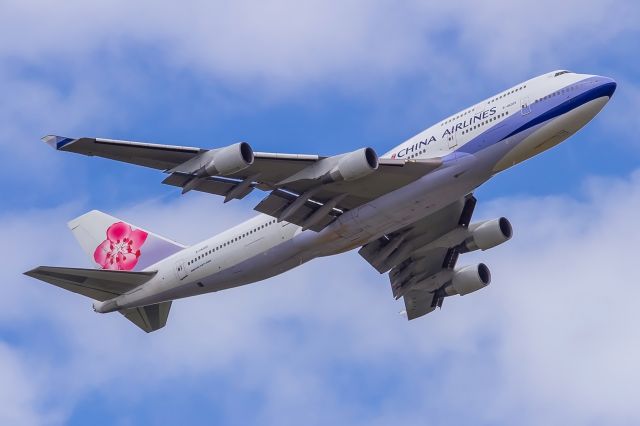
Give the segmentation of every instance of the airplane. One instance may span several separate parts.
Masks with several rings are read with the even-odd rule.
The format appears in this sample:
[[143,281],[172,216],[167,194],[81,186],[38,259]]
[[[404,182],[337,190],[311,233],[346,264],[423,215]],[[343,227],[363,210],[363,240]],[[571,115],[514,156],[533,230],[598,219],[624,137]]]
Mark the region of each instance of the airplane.
[[200,191],[224,197],[224,202],[243,198],[256,189],[267,194],[254,208],[261,214],[226,231],[188,247],[94,209],[67,224],[81,246],[95,264],[95,269],[40,266],[24,274],[95,300],[92,308],[99,313],[118,312],[148,333],[165,327],[172,300],[228,289],[273,277],[318,257],[329,256],[359,248],[358,253],[381,274],[388,273],[393,296],[404,300],[406,316],[410,321],[442,307],[445,297],[470,294],[487,286],[491,281],[490,269],[483,263],[458,267],[459,255],[477,250],[488,250],[512,238],[512,224],[505,217],[471,223],[476,201],[473,191],[493,176],[566,140],[596,116],[616,91],[616,82],[608,77],[558,70],[527,80],[442,120],[380,156],[369,146],[336,156],[257,152],[246,142],[211,149],[84,137],[72,138],[50,135],[42,139],[56,150],[100,157],[161,170],[167,175],[162,183],[180,188],[182,193]]

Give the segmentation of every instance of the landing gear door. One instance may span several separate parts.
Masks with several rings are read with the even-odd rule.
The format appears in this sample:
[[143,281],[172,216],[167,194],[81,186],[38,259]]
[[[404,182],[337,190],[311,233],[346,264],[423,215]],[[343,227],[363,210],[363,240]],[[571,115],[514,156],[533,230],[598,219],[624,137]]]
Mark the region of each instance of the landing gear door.
[[531,108],[528,97],[523,97],[525,98],[521,98],[520,102],[521,112],[522,115],[526,115],[530,113],[531,112]]
[[178,279],[181,280],[187,277],[188,273],[187,266],[187,261],[183,260],[176,262],[175,267],[176,274]]

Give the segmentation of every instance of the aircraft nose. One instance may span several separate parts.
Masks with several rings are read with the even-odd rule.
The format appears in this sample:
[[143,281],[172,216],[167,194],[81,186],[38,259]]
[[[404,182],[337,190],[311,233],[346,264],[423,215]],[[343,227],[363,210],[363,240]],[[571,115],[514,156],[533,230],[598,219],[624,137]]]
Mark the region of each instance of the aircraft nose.
[[612,79],[608,77],[602,77],[598,80],[601,80],[600,84],[598,88],[602,95],[611,98],[617,87],[617,83]]

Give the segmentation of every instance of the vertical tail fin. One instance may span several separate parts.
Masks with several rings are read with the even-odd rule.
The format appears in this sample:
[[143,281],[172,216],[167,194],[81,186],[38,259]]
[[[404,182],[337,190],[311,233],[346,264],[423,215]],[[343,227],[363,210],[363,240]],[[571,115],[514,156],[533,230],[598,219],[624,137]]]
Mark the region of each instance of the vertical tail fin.
[[185,246],[143,229],[137,227],[99,211],[93,210],[69,222],[68,226],[83,249],[87,253],[98,268],[114,270],[139,271],[185,248]]

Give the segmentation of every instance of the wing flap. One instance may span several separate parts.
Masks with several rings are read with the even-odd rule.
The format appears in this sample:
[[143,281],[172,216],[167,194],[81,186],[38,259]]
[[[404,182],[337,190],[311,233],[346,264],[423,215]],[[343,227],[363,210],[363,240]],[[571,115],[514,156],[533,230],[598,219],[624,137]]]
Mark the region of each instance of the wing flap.
[[137,272],[75,268],[44,266],[40,266],[36,268],[26,272],[25,275],[29,276],[78,294],[100,301],[105,301],[127,292],[149,281],[158,271],[153,271]]
[[194,186],[191,189],[196,191],[205,192],[216,195],[224,196],[232,190],[239,182],[221,178],[195,178],[191,175],[180,173],[173,173],[161,182],[164,184],[184,188],[194,179],[198,179]]
[[435,310],[433,303],[434,294],[429,292],[418,290],[408,292],[404,297],[405,308],[408,320],[416,319],[429,313]]
[[[296,196],[281,190],[275,190],[268,196],[263,199],[254,209],[262,213],[278,218],[287,207],[296,200]],[[306,221],[317,211],[323,206],[323,205],[312,201],[307,201],[292,214],[286,217],[286,221],[300,226],[304,226]],[[339,213],[333,209],[329,212],[308,228],[317,232],[321,230],[329,224],[334,221]]]

